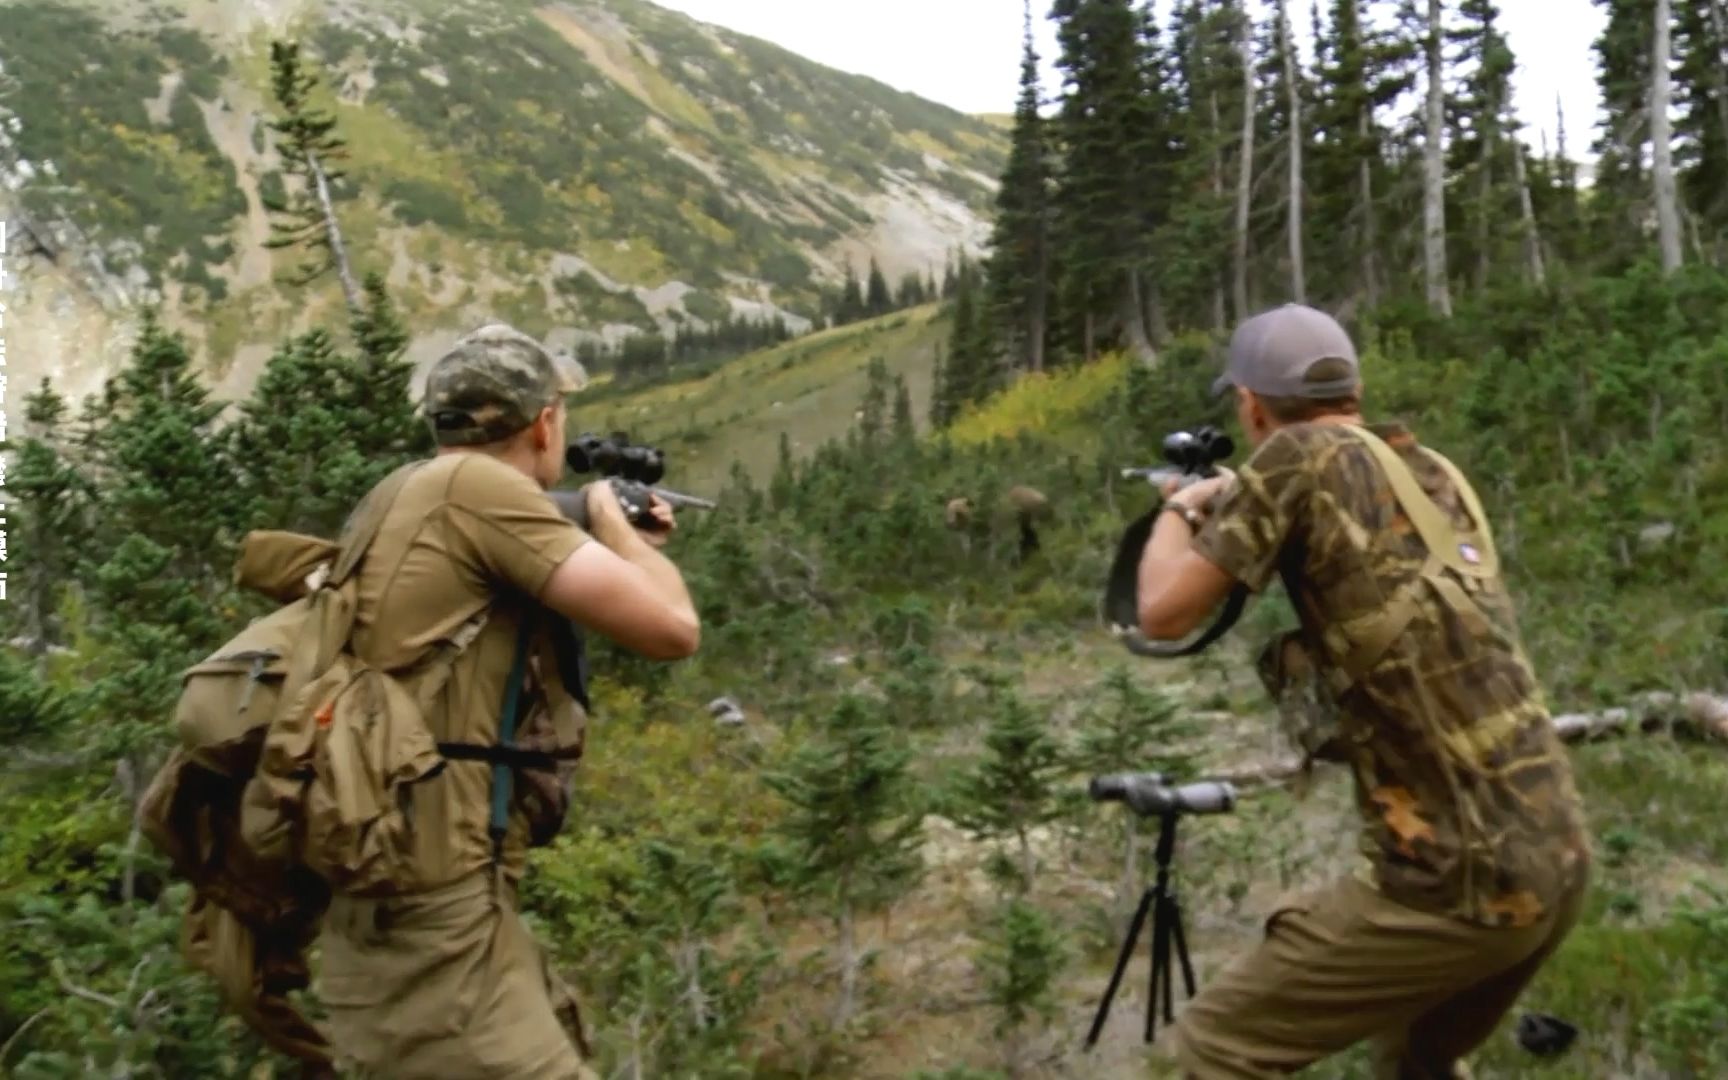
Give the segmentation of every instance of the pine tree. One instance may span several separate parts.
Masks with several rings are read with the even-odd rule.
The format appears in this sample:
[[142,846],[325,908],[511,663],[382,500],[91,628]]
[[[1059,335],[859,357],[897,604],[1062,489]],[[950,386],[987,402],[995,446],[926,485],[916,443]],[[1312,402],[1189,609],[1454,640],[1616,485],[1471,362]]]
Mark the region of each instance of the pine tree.
[[347,412],[348,443],[368,464],[362,483],[368,488],[408,460],[429,454],[435,446],[428,426],[417,416],[410,392],[414,366],[404,355],[410,337],[396,313],[381,275],[372,271],[365,279],[363,308],[351,325],[359,354],[347,368],[345,402]]
[[863,292],[853,267],[848,263],[840,299],[836,308],[834,317],[835,325],[846,325],[864,318],[866,306]]
[[833,919],[839,940],[841,988],[835,1014],[835,1027],[844,1027],[855,1014],[860,957],[856,940],[856,919],[887,907],[910,887],[922,869],[919,848],[921,817],[912,806],[907,769],[911,753],[900,744],[878,705],[850,694],[817,722],[817,729],[793,753],[784,769],[765,778],[770,788],[787,801],[787,813],[776,828],[792,853],[796,888]]
[[1148,245],[1138,164],[1134,158],[1136,105],[1144,92],[1140,29],[1142,24],[1129,0],[1055,0],[1051,14],[1057,22],[1061,53],[1056,65],[1064,72],[1066,89],[1058,125],[1065,159],[1054,200],[1058,237],[1053,245],[1063,262],[1065,310],[1080,326],[1077,336],[1088,359],[1101,341],[1117,337],[1143,363],[1157,359],[1146,325],[1143,265]]
[[14,589],[22,593],[22,628],[32,654],[39,656],[60,639],[54,616],[61,591],[74,580],[82,552],[91,546],[91,513],[97,492],[67,459],[64,449],[67,405],[44,376],[37,390],[25,399],[25,437],[20,445],[7,447],[15,453],[15,464],[8,475],[0,474],[17,501],[17,519],[13,529],[15,540],[4,569],[10,571]]
[[238,420],[227,432],[238,480],[237,493],[244,503],[244,520],[251,528],[271,528],[334,537],[360,498],[376,482],[382,462],[370,460],[353,437],[371,419],[354,408],[356,364],[338,352],[328,332],[314,330],[285,342],[267,363],[249,399],[242,403]]
[[865,304],[870,316],[880,316],[893,310],[893,301],[887,282],[875,258],[871,258]]
[[1653,8],[1651,0],[1595,0],[1607,10],[1607,23],[1595,46],[1604,120],[1599,137],[1593,145],[1598,156],[1586,230],[1599,246],[1597,253],[1618,256],[1607,263],[1618,268],[1645,255],[1647,234],[1642,224],[1652,212],[1651,177],[1645,165],[1650,138],[1649,101],[1653,31]]
[[1160,252],[1159,282],[1170,303],[1177,309],[1206,314],[1204,323],[1221,332],[1229,323],[1228,301],[1234,203],[1229,193],[1230,148],[1239,141],[1244,72],[1237,40],[1238,12],[1235,4],[1209,6],[1197,0],[1187,0],[1174,6],[1169,34],[1169,75],[1164,93],[1165,124],[1170,131],[1168,184],[1183,196],[1170,202],[1154,247]]
[[[1148,3],[1137,13],[1139,89],[1127,117],[1129,152],[1136,158],[1142,179],[1135,205],[1140,230],[1150,243],[1141,264],[1145,282],[1145,319],[1155,345],[1162,345],[1170,336],[1170,298],[1167,294],[1165,266],[1174,256],[1164,249],[1161,232],[1172,219],[1179,183],[1177,176],[1178,133],[1171,90],[1170,57],[1166,55],[1154,6]],[[1065,317],[1060,290],[1051,295],[1050,325],[1060,325]]]
[[1028,1066],[1028,1025],[1035,1021],[1049,1022],[1056,1013],[1055,985],[1063,967],[1064,953],[1058,930],[1050,916],[1023,898],[1011,897],[998,909],[987,930],[977,959],[989,1000],[999,1014],[993,1032],[1003,1040],[1003,1064],[1010,1078],[1022,1076]]
[[[1153,771],[1179,777],[1191,767],[1190,756],[1172,748],[1193,729],[1181,720],[1176,700],[1161,691],[1145,689],[1137,683],[1127,669],[1118,667],[1107,673],[1096,701],[1085,713],[1071,763],[1083,776],[1135,771]],[[1120,814],[1124,836],[1122,874],[1117,899],[1118,914],[1126,919],[1140,890],[1137,818],[1132,814]]]
[[946,428],[958,414],[958,403],[952,398],[952,388],[943,347],[939,343],[936,347],[932,363],[930,400],[928,418],[932,431],[940,431]]
[[[154,309],[146,312],[127,366],[108,380],[91,443],[98,468],[93,478],[103,490],[103,512],[98,519],[99,551],[129,537],[142,537],[169,551],[175,578],[201,589],[227,578],[229,541],[235,517],[233,471],[215,428],[221,409],[195,375],[183,337],[166,331]],[[208,628],[203,612],[190,623]]]
[[855,430],[861,441],[867,444],[879,442],[886,432],[890,402],[891,383],[885,359],[878,354],[868,361],[866,371],[866,386]]
[[265,198],[266,208],[276,215],[266,246],[272,249],[297,248],[313,253],[292,283],[302,287],[335,270],[351,315],[359,317],[363,309],[361,293],[354,276],[335,207],[337,183],[346,176],[330,164],[346,156],[346,143],[335,133],[336,117],[312,104],[319,79],[302,65],[298,42],[271,42],[272,91],[281,113],[267,125],[278,137],[277,149],[282,172],[301,181],[298,190],[281,199]]
[[1019,866],[1005,858],[994,868],[1022,894],[1031,892],[1036,866],[1030,831],[1057,819],[1062,812],[1054,784],[1063,767],[1061,747],[1049,732],[1047,725],[1005,679],[997,676],[981,676],[987,689],[988,726],[983,737],[986,755],[960,777],[952,816],[956,822],[980,838],[994,840],[1013,840],[1018,848]]
[[896,374],[893,379],[894,393],[891,434],[894,441],[903,445],[909,444],[915,439],[917,434],[909,388],[903,376]]
[[1325,291],[1338,295],[1354,292],[1372,306],[1379,303],[1387,291],[1381,222],[1387,169],[1384,154],[1385,134],[1375,114],[1411,89],[1415,79],[1408,65],[1413,53],[1410,42],[1373,29],[1363,23],[1363,0],[1333,0],[1330,26],[1317,40],[1321,90],[1315,117],[1317,133],[1310,190],[1316,193],[1313,236],[1328,238],[1325,257],[1311,260],[1312,267],[1354,267],[1352,278],[1331,281]]
[[924,276],[915,271],[903,274],[895,298],[896,307],[903,309],[923,305],[927,298]]
[[770,504],[778,511],[785,511],[790,508],[796,493],[798,475],[789,433],[783,429],[779,436],[775,470],[770,480],[769,491]]
[[1049,240],[1051,217],[1051,159],[1044,121],[1039,111],[1038,58],[1033,44],[1030,3],[1026,7],[1020,94],[1017,102],[1009,156],[997,196],[997,211],[986,274],[989,285],[988,310],[993,330],[1006,341],[1012,363],[1033,372],[1043,370],[1050,291]]
[[1676,124],[1676,156],[1681,200],[1690,211],[1699,244],[1712,264],[1721,265],[1728,260],[1728,4],[1721,0],[1698,0],[1676,6],[1675,42],[1680,61],[1673,77],[1679,114]]
[[666,1002],[682,1034],[679,1042],[703,1039],[714,1022],[713,998],[719,987],[703,977],[713,951],[707,938],[729,925],[740,905],[717,853],[689,849],[646,837],[639,844],[647,868],[645,893],[653,909],[642,914],[668,931],[655,936],[670,953],[677,992],[675,1000]]
[[221,410],[194,376],[183,338],[164,330],[153,311],[147,312],[127,366],[108,380],[91,440],[103,502],[80,576],[88,585],[94,617],[90,633],[102,650],[83,692],[82,707],[105,717],[89,749],[120,766],[129,798],[136,799],[169,733],[161,719],[171,713],[182,670],[220,642],[230,627],[223,612],[232,599],[227,585],[235,532],[234,477],[214,424]]
[[1455,114],[1454,134],[1447,165],[1457,187],[1464,192],[1464,229],[1455,228],[1462,240],[1453,247],[1464,255],[1459,262],[1470,266],[1473,286],[1478,293],[1487,288],[1491,272],[1503,261],[1499,257],[1507,229],[1504,201],[1501,196],[1511,165],[1504,124],[1509,107],[1514,59],[1498,24],[1499,10],[1494,0],[1461,0],[1455,27],[1448,32],[1448,40],[1459,46],[1458,59],[1467,69],[1452,107]]
[[949,423],[967,406],[981,401],[993,389],[994,359],[991,350],[991,335],[980,305],[978,276],[963,262],[957,274],[953,318],[946,361],[942,367],[943,384],[940,393]]

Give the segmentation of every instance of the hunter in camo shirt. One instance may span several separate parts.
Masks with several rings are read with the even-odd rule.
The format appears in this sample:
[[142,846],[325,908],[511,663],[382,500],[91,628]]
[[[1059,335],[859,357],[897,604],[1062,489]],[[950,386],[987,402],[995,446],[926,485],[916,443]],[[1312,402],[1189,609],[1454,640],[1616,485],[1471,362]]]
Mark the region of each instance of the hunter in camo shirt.
[[[1409,589],[1418,614],[1381,660],[1338,700],[1341,739],[1356,779],[1370,883],[1401,904],[1492,926],[1527,926],[1541,919],[1570,890],[1584,825],[1567,753],[1555,734],[1519,640],[1511,598],[1497,583],[1471,597],[1480,612],[1458,611],[1429,589]],[[1350,645],[1348,626],[1373,616],[1417,577],[1429,554],[1365,444],[1337,425],[1305,423],[1276,430],[1241,471],[1237,488],[1195,540],[1194,550],[1258,593],[1277,571],[1313,640],[1321,669],[1339,667]],[[1461,534],[1475,527],[1440,466],[1401,425],[1369,427],[1397,452]]]
[[[1497,569],[1489,525],[1463,477],[1400,425],[1365,426],[1359,414],[1360,374],[1353,345],[1334,319],[1310,308],[1290,305],[1245,322],[1232,340],[1229,369],[1218,387],[1235,391],[1239,418],[1256,450],[1239,475],[1169,493],[1140,569],[1141,628],[1150,638],[1184,638],[1238,583],[1258,593],[1279,574],[1298,611],[1309,657],[1337,709],[1337,745],[1354,774],[1366,863],[1355,876],[1281,900],[1267,921],[1264,942],[1214,977],[1178,1020],[1175,1049],[1187,1075],[1201,1078],[1285,1076],[1367,1039],[1376,1043],[1380,1078],[1468,1077],[1462,1058],[1487,1039],[1577,920],[1591,857],[1567,753],[1554,733]],[[1403,496],[1394,490],[1397,461],[1407,469]],[[1432,552],[1427,536],[1452,550]]]

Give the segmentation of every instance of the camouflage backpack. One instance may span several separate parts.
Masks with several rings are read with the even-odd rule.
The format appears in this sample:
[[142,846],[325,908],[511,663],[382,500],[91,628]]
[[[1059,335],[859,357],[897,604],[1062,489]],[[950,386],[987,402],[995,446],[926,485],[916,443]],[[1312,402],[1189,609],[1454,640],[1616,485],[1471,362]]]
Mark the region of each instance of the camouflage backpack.
[[[1474,627],[1487,620],[1471,596],[1489,587],[1499,573],[1499,560],[1488,519],[1472,486],[1451,461],[1431,450],[1425,450],[1451,481],[1476,527],[1461,535],[1443,510],[1428,496],[1400,454],[1367,428],[1347,424],[1340,429],[1358,438],[1376,459],[1397,500],[1429,552],[1420,572],[1365,625],[1324,628],[1324,652],[1300,629],[1275,638],[1259,655],[1257,673],[1279,707],[1281,724],[1287,736],[1303,752],[1305,765],[1317,760],[1344,762],[1349,758],[1339,741],[1338,701],[1380,661],[1420,611],[1420,592],[1427,589]],[[1342,659],[1323,669],[1315,659],[1323,654]]]

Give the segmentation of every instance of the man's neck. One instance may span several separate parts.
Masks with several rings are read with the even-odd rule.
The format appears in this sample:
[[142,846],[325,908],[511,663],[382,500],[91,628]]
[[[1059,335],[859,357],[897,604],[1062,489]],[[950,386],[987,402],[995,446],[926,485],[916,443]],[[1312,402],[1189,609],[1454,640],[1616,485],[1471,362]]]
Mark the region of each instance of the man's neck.
[[470,454],[492,458],[520,472],[538,484],[532,457],[518,449],[507,450],[502,452],[494,451],[486,447],[468,446],[446,446],[437,448],[436,457],[442,457],[460,454]]

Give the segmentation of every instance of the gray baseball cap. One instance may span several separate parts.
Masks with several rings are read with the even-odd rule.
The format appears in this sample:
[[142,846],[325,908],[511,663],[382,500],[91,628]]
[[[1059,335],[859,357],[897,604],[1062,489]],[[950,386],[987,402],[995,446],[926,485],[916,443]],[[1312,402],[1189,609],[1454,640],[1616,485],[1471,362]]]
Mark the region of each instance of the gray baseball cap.
[[[1237,387],[1268,396],[1320,399],[1344,398],[1355,392],[1361,380],[1357,352],[1347,332],[1333,317],[1308,306],[1289,304],[1248,319],[1237,328],[1232,339],[1225,373],[1212,385],[1215,396]],[[1348,371],[1322,380],[1308,377],[1312,368],[1321,361],[1344,361]]]

